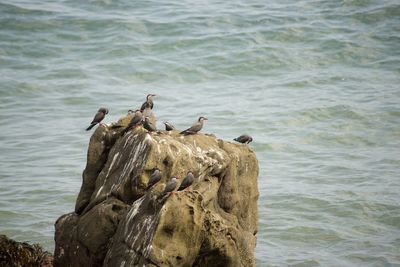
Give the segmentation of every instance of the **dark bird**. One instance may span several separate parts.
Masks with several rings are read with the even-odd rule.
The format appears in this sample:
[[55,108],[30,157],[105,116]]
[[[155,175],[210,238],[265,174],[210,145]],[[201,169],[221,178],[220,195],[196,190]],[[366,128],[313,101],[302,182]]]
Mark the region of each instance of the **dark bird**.
[[142,106],[142,108],[144,104],[144,109],[141,110],[141,111],[143,115],[143,117],[150,117],[154,114],[152,112],[151,105],[149,103],[145,102]]
[[142,111],[146,108],[146,104],[149,104],[151,110],[152,108],[153,110],[153,106],[154,106],[152,98],[157,95],[153,94],[148,94],[146,98],[146,100],[142,105],[140,110]]
[[163,122],[165,125],[165,130],[167,131],[171,131],[175,129],[175,127],[171,124],[168,122]]
[[157,168],[155,168],[152,174],[149,179],[148,184],[146,188],[146,190],[150,189],[151,187],[161,180],[161,171]]
[[248,135],[242,135],[238,137],[233,139],[235,141],[240,142],[238,143],[248,144],[253,141],[252,137]]
[[162,195],[164,195],[168,194],[173,193],[173,192],[176,188],[178,185],[178,179],[180,178],[173,176],[175,177],[172,177],[170,181],[167,183]]
[[153,132],[157,131],[156,127],[151,123],[149,117],[145,117],[143,124],[143,127],[151,133],[152,132]]
[[183,180],[179,187],[177,191],[181,191],[187,188],[192,185],[195,179],[195,178],[192,172],[190,171],[189,171],[186,176]]
[[100,108],[95,115],[90,125],[86,130],[87,131],[88,131],[93,128],[96,124],[100,123],[104,118],[107,113],[108,115],[108,111],[110,111],[106,108]]
[[208,120],[207,118],[203,117],[199,117],[198,121],[189,128],[179,133],[182,134],[187,135],[191,134],[195,134],[201,130],[202,129],[204,120]]
[[136,111],[131,110],[130,108],[128,111],[128,115],[132,114]]
[[131,128],[141,124],[142,122],[143,116],[140,110],[136,110],[133,117],[132,118],[128,125],[125,129],[123,133],[125,133],[131,129]]

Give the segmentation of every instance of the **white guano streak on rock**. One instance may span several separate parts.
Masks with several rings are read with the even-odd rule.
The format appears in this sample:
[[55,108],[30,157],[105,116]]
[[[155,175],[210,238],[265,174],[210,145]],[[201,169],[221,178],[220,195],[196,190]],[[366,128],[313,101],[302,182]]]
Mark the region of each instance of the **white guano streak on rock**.
[[[139,218],[138,217],[139,223],[135,218],[142,203],[144,199],[144,195],[143,197],[135,202],[127,215],[123,228],[124,231],[125,241],[132,249],[142,251],[142,255],[147,258],[149,256],[152,249],[151,241],[154,233],[155,232],[150,229],[154,228],[157,221],[157,215],[146,215]],[[140,234],[137,233],[144,233],[144,237],[139,240]],[[136,235],[132,236],[133,233],[136,233]]]
[[[109,168],[108,169],[107,173],[105,177],[105,182],[107,178],[108,177],[111,170],[119,154],[119,152],[117,152],[114,156],[111,163]],[[103,185],[105,183],[104,181]]]
[[130,135],[126,138],[123,148],[125,149],[127,144],[131,142],[130,141],[132,138],[138,136],[136,135]]
[[146,138],[136,146],[131,149],[129,158],[127,162],[124,166],[123,170],[121,174],[118,178],[117,183],[115,187],[118,190],[121,186],[123,184],[127,181],[125,180],[122,181],[122,179],[127,179],[126,177],[130,178],[128,177],[130,176],[126,174],[129,174],[138,163],[138,156],[143,153],[146,147],[146,141],[145,143]]
[[224,158],[224,157],[220,150],[216,150],[212,148],[208,151],[213,152],[215,152],[220,158],[222,161]]
[[156,142],[157,150],[158,155],[162,154],[161,153],[161,151],[160,146],[158,142]]
[[146,257],[148,257],[150,254],[152,248],[151,243],[154,232],[151,232],[150,229],[155,225],[157,220],[155,219],[158,217],[154,216],[150,216],[152,217],[150,222],[146,222],[147,228],[146,226],[145,239],[147,244],[143,250],[143,255]]
[[150,142],[154,139],[152,137],[151,134],[147,133],[144,139],[145,141]]
[[[120,158],[118,158],[119,152],[117,152],[114,156],[111,164],[107,171],[107,175],[106,175],[102,185],[99,189],[95,196],[96,199],[100,194],[104,187],[108,179],[107,179],[114,164],[115,164],[115,160],[118,159],[118,163]],[[120,177],[127,174],[126,173],[127,167],[131,165],[131,164],[130,160],[127,165],[126,163],[123,169],[123,174],[118,178],[118,182],[117,186],[119,188],[120,181]],[[131,140],[137,137],[137,134],[133,135],[129,135],[126,139],[124,145],[124,149],[128,143],[131,143]],[[110,189],[110,193],[111,192],[116,188],[116,186],[117,185],[113,184]]]
[[186,145],[182,143],[182,147],[188,152],[189,156],[192,156],[193,152],[192,153],[193,150],[189,147]]
[[96,199],[100,194],[104,186],[104,182],[103,184],[99,189],[95,196]]
[[128,219],[125,221],[124,230],[124,236],[127,236],[126,241],[130,240],[131,238],[132,233],[133,233],[131,225],[134,225],[132,219],[136,216],[139,209],[144,199],[144,197],[143,197],[136,201],[135,201],[134,205],[131,209],[126,218]]
[[144,196],[143,196],[134,202],[132,207],[128,215],[127,214],[128,218],[128,221],[132,220],[133,217],[137,214],[138,210],[144,199]]

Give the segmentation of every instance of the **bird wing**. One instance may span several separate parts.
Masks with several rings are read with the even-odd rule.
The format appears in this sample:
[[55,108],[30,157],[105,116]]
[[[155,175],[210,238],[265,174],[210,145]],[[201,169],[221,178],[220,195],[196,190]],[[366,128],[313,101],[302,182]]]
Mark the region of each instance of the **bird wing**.
[[150,178],[148,184],[147,188],[149,188],[156,183],[161,179],[161,176],[159,172],[155,172],[157,173],[153,173]]
[[189,183],[190,181],[189,182],[189,178],[187,175],[182,182],[179,188],[179,190],[183,190],[184,189],[190,185]]
[[247,142],[249,140],[249,136],[245,135],[242,135],[238,137],[234,139],[234,140],[238,142],[243,143]]
[[182,190],[192,185],[194,181],[194,177],[193,174],[188,174],[184,179],[181,184],[178,190]]
[[176,188],[177,182],[178,181],[173,181],[169,182],[166,186],[164,190],[164,193],[167,193],[172,191]]
[[150,107],[148,108],[153,109],[154,103],[153,105],[153,101],[145,101],[142,105],[140,110],[142,111],[146,109],[146,107]]
[[129,128],[137,124],[138,123],[142,120],[142,116],[140,115],[135,114],[128,125],[128,129]]
[[96,123],[98,123],[104,119],[105,115],[103,112],[97,112],[94,117],[91,123],[91,124]]
[[202,128],[202,123],[198,122],[194,124],[189,128],[187,129],[180,133],[195,133],[201,130]]
[[166,126],[166,130],[169,131],[170,131],[174,129],[174,126],[168,123],[169,122],[164,122],[165,126]]
[[245,142],[246,140],[246,136],[242,135],[243,136],[239,136],[238,139],[239,142]]
[[152,131],[157,131],[156,127],[151,123],[148,121],[146,121],[145,125],[147,130]]
[[147,101],[143,103],[140,109],[142,111],[146,108],[147,104]]

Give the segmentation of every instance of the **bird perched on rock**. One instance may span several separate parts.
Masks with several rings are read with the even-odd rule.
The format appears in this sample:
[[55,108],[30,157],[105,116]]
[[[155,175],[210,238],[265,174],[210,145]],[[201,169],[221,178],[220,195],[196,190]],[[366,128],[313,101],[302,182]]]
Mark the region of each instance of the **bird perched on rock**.
[[147,184],[146,190],[150,189],[151,187],[161,180],[161,171],[157,168],[155,168],[152,174],[149,179],[148,186]]
[[136,110],[133,117],[132,118],[128,125],[125,129],[123,133],[125,133],[131,129],[132,127],[136,127],[136,126],[141,124],[142,122],[143,116],[140,110]]
[[175,127],[171,124],[168,122],[163,122],[165,126],[165,130],[167,131],[171,131],[175,129]]
[[235,141],[240,142],[238,143],[248,144],[253,141],[252,137],[248,135],[242,135],[238,137],[233,139]]
[[195,178],[192,172],[190,171],[189,171],[186,176],[183,180],[179,187],[177,191],[181,191],[187,188],[192,185],[195,179]]
[[157,131],[156,127],[150,122],[150,118],[149,117],[145,117],[143,124],[143,127],[151,133],[152,132],[153,132]]
[[103,108],[103,107],[99,109],[95,115],[90,125],[86,130],[87,131],[88,131],[93,128],[96,124],[100,123],[104,118],[107,113],[108,115],[108,111],[110,111],[106,108]]
[[162,194],[164,196],[168,194],[174,193],[172,192],[177,188],[178,184],[178,180],[179,178],[175,176],[173,177],[172,177],[170,181],[167,183],[165,188]]
[[142,105],[140,110],[143,111],[146,107],[146,103],[148,103],[150,107],[150,109],[153,109],[154,103],[153,105],[153,100],[152,98],[157,95],[153,94],[148,94],[146,98],[146,100]]
[[143,115],[143,117],[151,117],[153,115],[150,103],[146,102],[144,104],[143,102],[142,109],[143,107],[145,108],[141,110],[141,111]]
[[208,120],[207,118],[200,116],[202,117],[199,117],[198,121],[189,128],[179,133],[182,134],[187,135],[191,134],[195,134],[201,130],[202,129],[204,120]]

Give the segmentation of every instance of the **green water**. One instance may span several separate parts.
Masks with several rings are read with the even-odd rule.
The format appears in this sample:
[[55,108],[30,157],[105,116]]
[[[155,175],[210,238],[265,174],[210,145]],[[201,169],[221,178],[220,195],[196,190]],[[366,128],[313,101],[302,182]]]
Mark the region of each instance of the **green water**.
[[157,93],[154,110],[160,121],[169,120],[181,129],[192,124],[200,114],[210,118],[203,130],[229,140],[243,133],[251,134],[255,141],[251,144],[260,162],[259,191],[259,228],[256,254],[257,266],[395,266],[400,264],[400,5],[397,1],[87,1],[0,1],[0,232],[15,239],[40,243],[50,250],[54,248],[54,222],[60,215],[72,211],[80,187],[90,133],[84,131],[99,106],[106,106],[111,110],[104,122],[110,123],[142,103],[147,93]]

